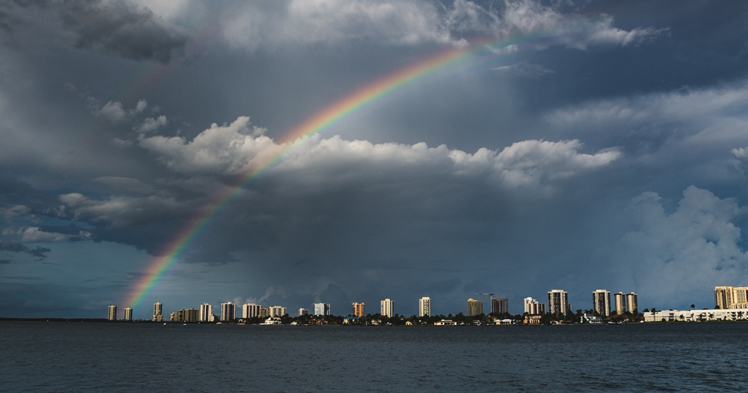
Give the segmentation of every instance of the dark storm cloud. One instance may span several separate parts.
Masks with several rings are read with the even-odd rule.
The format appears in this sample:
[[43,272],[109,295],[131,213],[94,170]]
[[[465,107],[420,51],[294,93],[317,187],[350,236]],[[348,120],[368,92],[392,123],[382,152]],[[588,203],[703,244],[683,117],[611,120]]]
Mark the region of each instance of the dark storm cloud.
[[31,248],[21,243],[10,241],[0,241],[0,251],[5,251],[17,253],[27,253],[38,258],[42,259],[46,258],[48,253],[52,251],[51,249],[39,246]]
[[[182,54],[188,37],[185,31],[172,25],[157,17],[148,8],[136,6],[124,1],[80,0],[62,1],[49,0],[45,1],[15,1],[0,9],[0,27],[12,34],[17,25],[28,23],[28,19],[39,16],[33,13],[34,9],[53,10],[61,20],[64,28],[75,33],[77,47],[82,48],[89,48],[102,51],[138,61],[143,60],[153,60],[167,64],[175,54]],[[15,16],[16,12],[23,16]]]
[[[440,75],[427,75],[333,126],[246,186],[188,246],[160,287],[173,306],[192,307],[202,302],[251,299],[296,308],[318,300],[332,302],[334,313],[347,313],[350,301],[366,301],[371,313],[384,296],[396,300],[396,313],[413,314],[419,296],[431,296],[437,313],[464,312],[464,301],[479,291],[508,295],[512,312],[519,312],[522,297],[543,298],[551,287],[569,290],[575,308],[589,308],[589,291],[599,288],[640,292],[643,306],[678,306],[684,299],[678,279],[664,279],[676,270],[730,282],[703,284],[687,295],[711,297],[707,286],[745,282],[745,184],[748,168],[746,108],[745,5],[732,3],[568,2],[373,1],[343,0],[148,4],[154,13],[126,1],[16,2],[0,6],[1,34],[0,123],[0,221],[6,261],[36,252],[65,268],[70,277],[44,276],[40,285],[2,284],[4,311],[26,315],[63,311],[98,316],[145,271],[148,264],[246,170],[288,147],[277,141],[292,127],[360,86],[475,37],[531,37],[539,31],[562,31],[541,44],[531,40],[485,64],[462,63]],[[155,66],[130,60],[167,62],[184,49],[188,35],[174,25],[199,28],[204,41],[190,65]],[[5,278],[43,276],[37,265],[2,263]],[[148,83],[128,85],[123,76],[145,74]],[[76,49],[69,43],[114,55],[103,56]],[[75,285],[114,284],[83,291]],[[51,253],[34,242],[54,242]]]
[[116,54],[125,58],[136,60],[154,60],[168,64],[174,53],[181,54],[188,39],[184,32],[168,24],[154,16],[152,12],[146,8],[139,8],[125,2],[103,2],[99,0],[78,0],[76,1],[65,1],[57,4],[64,26],[76,32],[77,36],[77,46],[84,48],[93,48]]
[[0,264],[10,264],[11,262],[11,260],[5,259],[1,259],[0,262]]

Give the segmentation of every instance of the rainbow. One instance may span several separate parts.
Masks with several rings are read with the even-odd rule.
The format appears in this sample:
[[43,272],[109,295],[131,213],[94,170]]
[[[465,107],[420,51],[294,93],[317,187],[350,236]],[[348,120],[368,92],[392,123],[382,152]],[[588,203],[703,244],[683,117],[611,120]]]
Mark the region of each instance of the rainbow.
[[[320,133],[365,107],[396,91],[412,83],[458,62],[469,56],[485,51],[485,56],[489,61],[500,56],[491,51],[492,47],[505,47],[519,43],[515,40],[498,43],[487,41],[479,42],[470,47],[459,49],[450,49],[409,65],[356,90],[309,118],[294,128],[279,142],[283,148],[243,174],[232,186],[214,195],[209,203],[197,214],[195,219],[173,238],[164,251],[149,267],[138,283],[134,286],[124,303],[136,310],[148,295],[180,257],[187,251],[189,247],[219,213],[236,198],[247,185],[288,156],[294,149],[298,149],[309,136]],[[549,37],[544,34],[533,38]],[[532,38],[526,35],[525,39]],[[487,62],[483,60],[480,64]]]

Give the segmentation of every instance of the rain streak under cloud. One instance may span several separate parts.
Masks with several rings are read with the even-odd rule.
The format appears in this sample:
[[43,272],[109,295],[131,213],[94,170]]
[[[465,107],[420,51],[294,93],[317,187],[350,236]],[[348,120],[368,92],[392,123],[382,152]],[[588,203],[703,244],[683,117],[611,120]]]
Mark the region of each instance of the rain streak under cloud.
[[[249,299],[294,310],[320,300],[331,304],[334,314],[347,314],[353,300],[373,306],[386,297],[396,301],[396,313],[414,315],[419,296],[431,296],[435,314],[464,312],[466,298],[489,291],[509,298],[510,311],[519,314],[522,297],[544,298],[551,288],[567,289],[573,308],[590,308],[589,293],[597,288],[638,293],[641,307],[711,307],[714,285],[746,285],[748,178],[748,6],[739,3],[659,2],[427,1],[380,1],[176,2],[83,0],[79,1],[7,2],[0,5],[0,317],[103,317],[108,304],[126,305],[140,285],[144,290],[135,318],[148,318],[152,301],[161,301],[167,310]],[[294,140],[288,138],[295,128],[362,88],[451,50],[460,55],[360,105],[333,124]],[[184,245],[157,278],[153,266],[179,241]],[[184,238],[185,229],[208,217],[193,238]],[[248,173],[267,165],[261,174],[242,184]]]

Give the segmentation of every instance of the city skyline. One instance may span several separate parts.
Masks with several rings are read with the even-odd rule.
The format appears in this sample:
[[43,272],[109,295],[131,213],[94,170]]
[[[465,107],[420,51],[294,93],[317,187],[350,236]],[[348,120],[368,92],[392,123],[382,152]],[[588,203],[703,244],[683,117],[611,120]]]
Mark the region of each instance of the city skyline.
[[221,303],[264,305],[297,310],[325,301],[337,315],[350,311],[352,302],[366,303],[371,314],[385,297],[395,301],[397,314],[417,315],[419,297],[429,296],[434,314],[466,310],[466,298],[481,300],[484,312],[500,306],[478,292],[507,300],[510,313],[519,313],[527,296],[546,304],[549,288],[565,288],[573,309],[588,308],[593,290],[610,289],[612,310],[617,291],[640,293],[642,304],[656,308],[711,304],[712,283],[748,286],[748,132],[748,58],[745,2],[478,0],[358,0],[345,7],[340,0],[227,2],[134,0],[90,1],[0,1],[0,286],[0,317],[100,317],[109,305],[132,308],[133,319],[160,319],[152,306],[157,300],[168,306],[160,318],[208,303],[218,315]]

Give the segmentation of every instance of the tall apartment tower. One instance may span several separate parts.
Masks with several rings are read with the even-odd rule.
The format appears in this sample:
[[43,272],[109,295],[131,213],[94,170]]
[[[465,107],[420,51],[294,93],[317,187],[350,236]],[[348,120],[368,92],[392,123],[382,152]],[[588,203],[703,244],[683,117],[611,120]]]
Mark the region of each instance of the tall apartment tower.
[[244,319],[259,317],[261,307],[262,306],[257,304],[251,303],[247,303],[242,306],[243,316]]
[[545,304],[539,302],[535,299],[531,297],[524,298],[524,313],[527,313],[529,315],[538,315],[545,314]]
[[132,312],[133,314],[133,309],[130,307],[126,307],[124,310],[124,315],[123,319],[126,321],[132,321],[133,319]]
[[606,317],[610,316],[610,291],[602,289],[598,289],[592,293],[593,297],[593,308],[595,312],[602,316]]
[[467,302],[467,316],[474,316],[478,315],[483,314],[483,305],[482,301],[470,298]]
[[352,304],[352,315],[353,315],[360,318],[364,316],[365,314],[365,303],[361,302],[355,302],[353,303]]
[[117,317],[117,307],[114,305],[110,305],[108,308],[108,319],[111,321],[115,321]]
[[430,297],[423,297],[419,299],[419,309],[418,316],[421,317],[430,317],[431,315],[431,301]]
[[198,321],[201,322],[212,322],[213,311],[212,310],[212,305],[208,303],[204,303],[199,306],[199,310]]
[[567,311],[570,307],[568,303],[568,293],[564,290],[558,289],[554,289],[548,292],[549,305],[548,312],[552,314],[567,316]]
[[287,314],[287,310],[286,307],[278,306],[272,306],[270,307],[269,308],[269,316],[272,317],[282,317]]
[[492,298],[491,301],[491,313],[497,315],[508,313],[508,298]]
[[626,299],[626,294],[623,294],[625,293],[619,291],[619,292],[614,295],[615,313],[619,315],[621,315],[625,312],[626,312],[627,307],[626,306],[627,302]]
[[638,314],[638,297],[636,293],[632,292],[626,295],[627,301],[627,311],[633,315],[634,315]]
[[391,318],[394,316],[394,303],[395,302],[388,298],[383,300],[380,303],[380,315],[385,316]]
[[230,321],[234,319],[235,319],[235,305],[231,302],[221,303],[221,321]]
[[305,308],[300,308],[298,311],[298,316],[302,316],[309,315],[309,310]]
[[163,316],[162,303],[158,302],[157,301],[154,305],[153,318],[152,320],[156,322],[162,322],[163,320]]
[[324,303],[314,303],[314,315],[319,316],[324,316],[331,315],[331,309],[330,304]]
[[748,287],[718,286],[716,286],[714,291],[715,293],[715,308],[720,309],[744,309],[748,308]]

